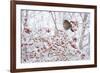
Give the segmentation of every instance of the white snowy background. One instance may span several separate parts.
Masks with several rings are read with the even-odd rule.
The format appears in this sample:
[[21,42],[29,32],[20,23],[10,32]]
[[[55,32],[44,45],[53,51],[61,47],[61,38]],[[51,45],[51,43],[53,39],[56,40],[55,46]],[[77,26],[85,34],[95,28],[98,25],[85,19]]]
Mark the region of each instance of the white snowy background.
[[[44,11],[40,10],[40,11],[22,9],[21,12],[21,47],[21,62],[24,63],[44,62],[61,61],[65,61],[82,60],[88,60],[90,56],[90,46],[89,34],[90,36],[89,28],[90,22],[89,18],[90,14],[86,12],[78,12],[56,11]],[[64,29],[63,24],[64,20],[68,20],[71,23],[72,27],[70,29],[66,30]]]

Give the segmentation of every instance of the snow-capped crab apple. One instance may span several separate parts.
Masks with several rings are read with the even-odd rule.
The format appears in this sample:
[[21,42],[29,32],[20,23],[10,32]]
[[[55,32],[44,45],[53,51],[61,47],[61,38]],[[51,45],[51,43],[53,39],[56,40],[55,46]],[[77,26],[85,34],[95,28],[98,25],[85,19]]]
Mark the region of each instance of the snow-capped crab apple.
[[32,31],[30,27],[26,26],[24,27],[24,31],[26,34],[30,34]]
[[74,49],[78,49],[76,42],[77,44],[77,38],[75,37],[71,39],[73,40],[68,42],[70,43],[70,44]]
[[71,25],[71,29],[73,32],[77,31],[78,25],[79,24],[75,21],[70,21]]
[[84,54],[81,54],[81,59],[85,59],[86,58],[86,54],[82,53]]

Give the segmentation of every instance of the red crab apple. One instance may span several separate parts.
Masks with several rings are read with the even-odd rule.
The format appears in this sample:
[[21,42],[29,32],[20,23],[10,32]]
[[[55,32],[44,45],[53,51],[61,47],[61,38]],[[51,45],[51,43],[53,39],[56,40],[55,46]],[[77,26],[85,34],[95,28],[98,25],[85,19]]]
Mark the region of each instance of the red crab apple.
[[71,46],[75,49],[77,49],[77,46],[75,41],[71,41],[69,42]]
[[81,59],[84,59],[86,55],[85,54],[81,54]]
[[74,32],[77,31],[78,26],[77,28],[77,22],[73,21],[70,21],[72,28],[70,29]]
[[29,28],[25,27],[24,29],[26,33],[30,34],[31,30]]

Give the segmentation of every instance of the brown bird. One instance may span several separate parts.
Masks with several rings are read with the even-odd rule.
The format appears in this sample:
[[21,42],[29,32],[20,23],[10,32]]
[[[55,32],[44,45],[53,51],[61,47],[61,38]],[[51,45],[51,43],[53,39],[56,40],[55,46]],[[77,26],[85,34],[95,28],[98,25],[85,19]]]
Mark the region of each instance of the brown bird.
[[64,20],[63,25],[64,29],[67,30],[71,28],[72,27],[70,22],[68,20]]

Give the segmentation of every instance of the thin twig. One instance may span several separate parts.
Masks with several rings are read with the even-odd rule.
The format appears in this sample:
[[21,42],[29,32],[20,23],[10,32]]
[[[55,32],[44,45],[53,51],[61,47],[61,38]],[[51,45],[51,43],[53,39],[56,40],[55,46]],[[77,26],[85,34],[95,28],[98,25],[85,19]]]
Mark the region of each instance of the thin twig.
[[54,20],[53,13],[50,11],[49,11],[53,19],[55,26],[55,28],[58,32],[58,30],[55,19]]

